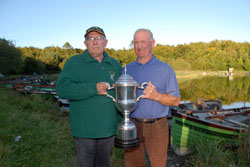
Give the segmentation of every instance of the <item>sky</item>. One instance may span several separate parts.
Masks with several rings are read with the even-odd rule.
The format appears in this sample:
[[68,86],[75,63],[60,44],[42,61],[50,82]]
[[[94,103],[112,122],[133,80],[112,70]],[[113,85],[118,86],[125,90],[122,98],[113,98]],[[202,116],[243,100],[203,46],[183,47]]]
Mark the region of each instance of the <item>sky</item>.
[[12,41],[18,47],[35,47],[43,49],[44,47],[55,46],[61,47],[68,41],[73,48],[85,49],[84,42],[84,35],[87,29],[92,26],[98,26],[104,29],[108,42],[107,48],[120,49],[128,49],[133,38],[133,34],[137,29],[142,28],[151,29],[157,44],[168,45],[188,44],[192,42],[209,42],[215,40],[231,40],[237,42],[250,42],[250,0],[91,0],[0,0],[0,37]]

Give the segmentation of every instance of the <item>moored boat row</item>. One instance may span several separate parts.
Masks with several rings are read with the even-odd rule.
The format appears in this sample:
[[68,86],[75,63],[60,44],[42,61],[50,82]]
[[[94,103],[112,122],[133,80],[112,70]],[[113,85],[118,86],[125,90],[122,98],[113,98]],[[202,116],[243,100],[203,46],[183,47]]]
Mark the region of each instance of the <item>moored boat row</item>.
[[69,112],[69,104],[68,100],[59,98],[57,95],[56,88],[56,82],[53,82],[45,80],[41,77],[39,76],[33,76],[29,77],[20,77],[11,79],[1,80],[1,83],[5,86],[9,88],[12,88],[17,91],[21,93],[26,95],[29,94],[38,94],[42,96],[40,97],[47,98],[54,98],[59,106],[61,112]]

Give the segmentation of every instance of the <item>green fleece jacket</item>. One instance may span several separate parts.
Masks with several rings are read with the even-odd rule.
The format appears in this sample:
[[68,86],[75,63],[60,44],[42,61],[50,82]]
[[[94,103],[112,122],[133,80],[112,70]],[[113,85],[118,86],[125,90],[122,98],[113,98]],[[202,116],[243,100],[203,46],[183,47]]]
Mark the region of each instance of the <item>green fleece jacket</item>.
[[[90,55],[86,49],[83,54],[73,56],[66,62],[62,71],[58,79],[56,87],[59,97],[70,101],[70,124],[71,132],[72,136],[78,137],[91,138],[102,138],[109,137],[116,134],[116,129],[118,124],[121,120],[121,115],[116,108],[114,103],[111,98],[104,95],[98,95],[96,83],[101,82],[108,82],[111,86],[118,79],[121,74],[122,67],[121,67],[120,63],[111,57],[104,51],[104,58],[102,62],[99,62]],[[115,93],[114,89],[108,91],[109,94],[115,97]]]

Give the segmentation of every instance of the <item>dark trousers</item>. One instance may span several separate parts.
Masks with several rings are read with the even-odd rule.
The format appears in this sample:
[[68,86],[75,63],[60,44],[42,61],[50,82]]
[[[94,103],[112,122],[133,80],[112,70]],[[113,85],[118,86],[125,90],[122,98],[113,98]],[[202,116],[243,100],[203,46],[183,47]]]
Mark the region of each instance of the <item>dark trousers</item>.
[[110,159],[110,153],[114,143],[115,136],[111,136],[113,137],[103,138],[94,139],[84,138],[74,137],[76,151],[77,157],[77,161],[78,167],[109,167],[111,166]]
[[169,136],[168,123],[167,118],[163,118],[153,123],[144,123],[138,122],[132,119],[131,120],[135,123],[137,130],[137,136],[139,140],[139,147],[125,150],[125,155],[124,166],[127,167],[144,167],[145,165],[145,161],[144,159],[145,155],[145,151],[147,151],[149,158],[151,166],[152,167],[166,167],[167,157],[168,144],[169,140]]

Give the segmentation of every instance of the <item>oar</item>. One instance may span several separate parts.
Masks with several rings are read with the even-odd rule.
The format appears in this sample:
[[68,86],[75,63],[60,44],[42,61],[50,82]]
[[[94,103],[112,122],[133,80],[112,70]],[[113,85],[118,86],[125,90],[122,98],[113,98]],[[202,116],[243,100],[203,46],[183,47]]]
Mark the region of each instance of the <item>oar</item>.
[[235,113],[221,114],[210,116],[206,116],[205,119],[217,119],[215,118],[221,119],[225,119],[226,117],[240,115],[246,115],[250,113],[250,110],[248,110],[244,111]]
[[248,125],[241,122],[236,121],[228,118],[226,118],[222,120],[235,124],[236,124],[242,127],[249,128],[249,126]]

